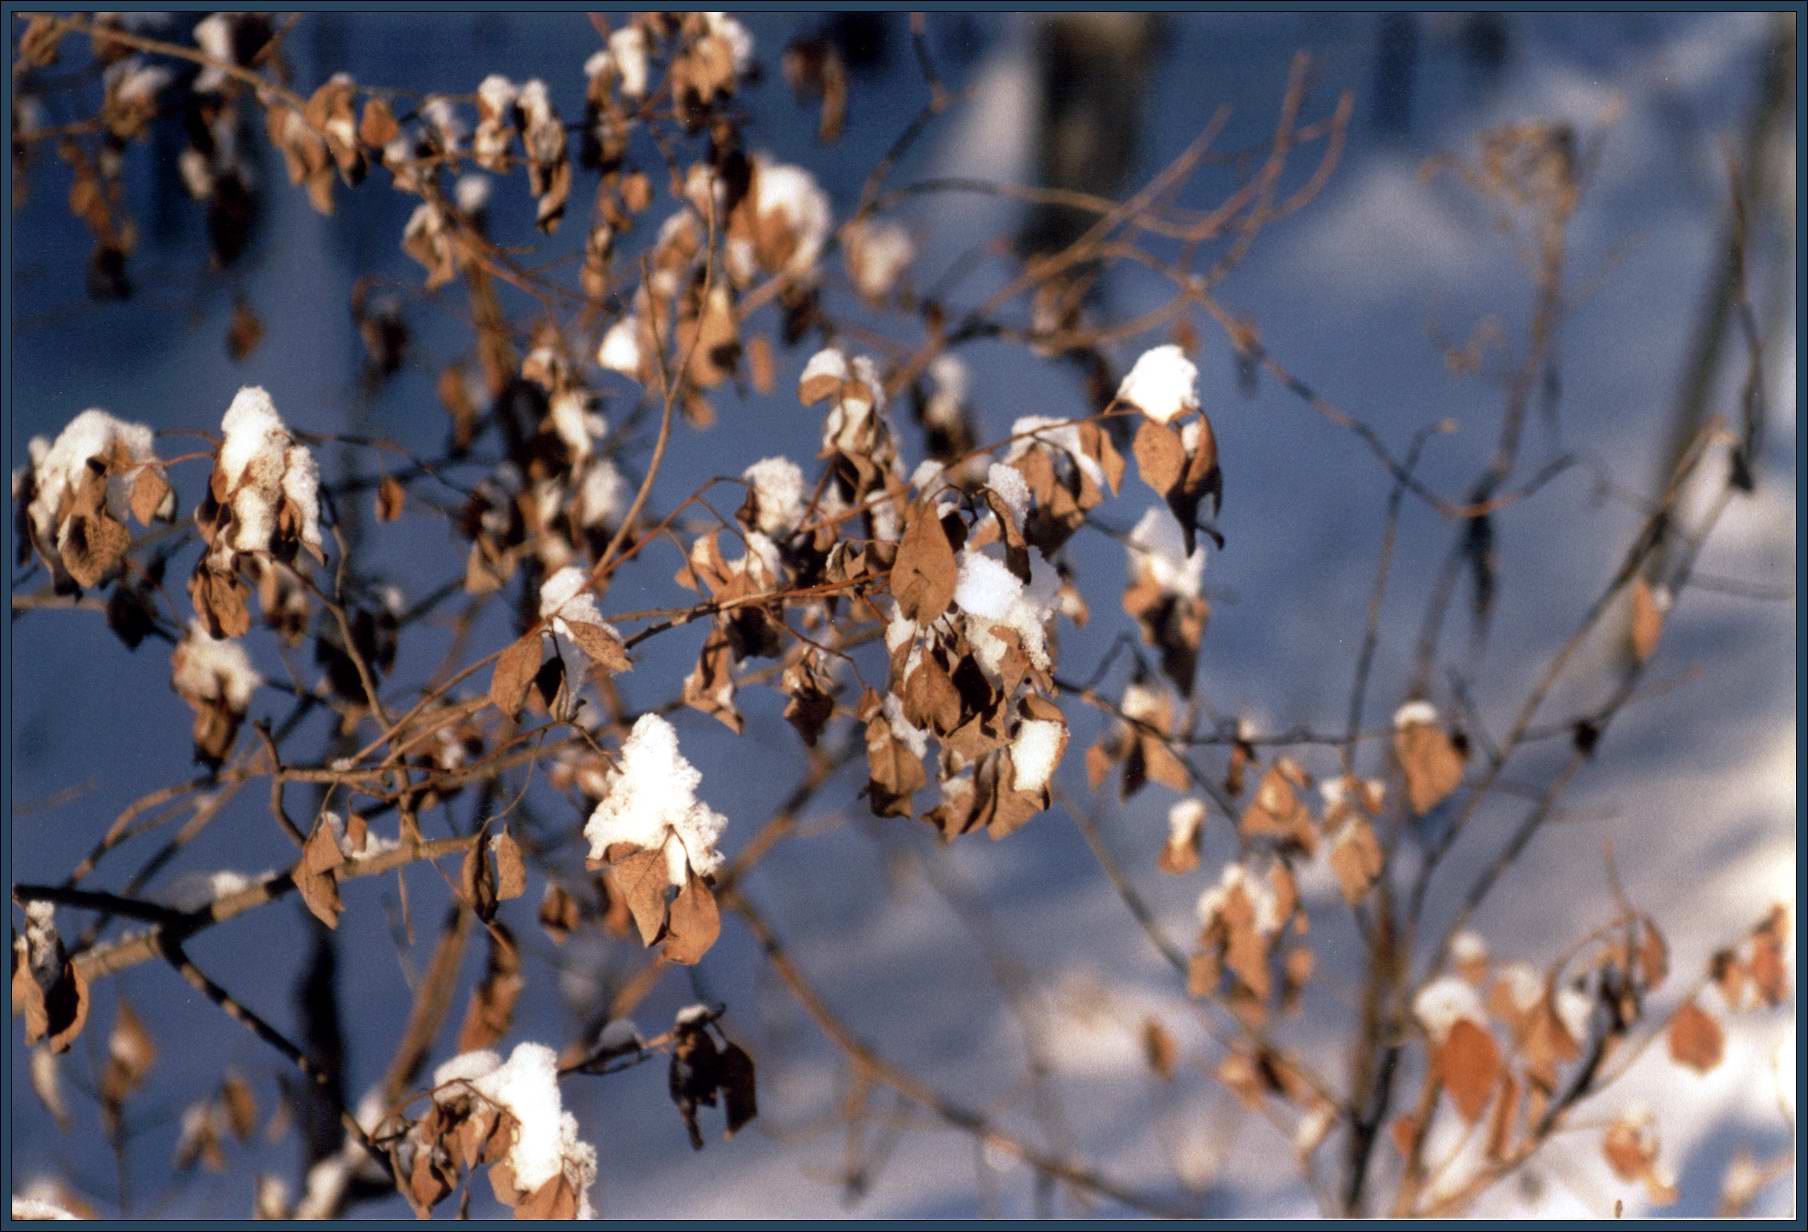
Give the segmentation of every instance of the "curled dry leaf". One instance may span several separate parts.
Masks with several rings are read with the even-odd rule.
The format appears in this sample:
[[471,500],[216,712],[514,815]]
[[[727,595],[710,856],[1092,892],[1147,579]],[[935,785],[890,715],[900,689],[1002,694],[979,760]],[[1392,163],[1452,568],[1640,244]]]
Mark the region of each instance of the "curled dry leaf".
[[1719,1021],[1691,1000],[1680,1007],[1672,1019],[1667,1032],[1667,1043],[1670,1056],[1677,1063],[1705,1074],[1719,1065],[1725,1052],[1725,1033]]
[[476,913],[478,918],[487,922],[493,919],[498,903],[498,882],[495,872],[485,854],[488,845],[487,828],[479,832],[475,839],[466,849],[461,863],[458,890],[460,899]]
[[667,918],[663,954],[670,961],[685,965],[694,965],[714,944],[720,933],[720,915],[714,896],[703,880],[693,870],[672,901]]
[[493,672],[489,697],[492,703],[505,714],[512,716],[518,713],[526,701],[529,689],[541,665],[541,634],[535,629],[516,641],[503,651]]
[[571,638],[588,657],[594,669],[613,675],[629,670],[631,663],[620,637],[602,625],[581,621],[567,621],[566,626]]
[[675,1029],[676,1036],[668,1076],[668,1090],[679,1111],[694,1151],[703,1149],[704,1141],[696,1113],[700,1106],[715,1107],[720,1099],[725,1111],[725,1139],[729,1139],[757,1115],[756,1069],[750,1054],[726,1038],[720,1047],[709,1033],[710,1017],[686,1017],[696,1011],[685,1011]]
[[113,1028],[108,1037],[108,1060],[101,1077],[100,1096],[103,1118],[110,1130],[116,1130],[122,1121],[125,1101],[140,1088],[155,1061],[158,1050],[149,1032],[129,1004],[122,997],[118,1004]]
[[291,872],[295,885],[309,911],[330,928],[335,928],[343,906],[337,888],[336,870],[346,862],[336,836],[322,814],[305,844],[301,857]]
[[225,1112],[228,1125],[235,1138],[241,1142],[248,1141],[255,1132],[258,1124],[258,1112],[255,1094],[247,1081],[235,1071],[229,1071],[223,1080],[219,1094],[219,1101]]
[[1383,854],[1373,827],[1365,817],[1352,817],[1339,831],[1333,840],[1329,857],[1331,867],[1347,903],[1354,905],[1366,897],[1383,870]]
[[555,882],[548,880],[537,915],[540,925],[555,944],[563,944],[577,927],[580,920],[580,906],[570,894]]
[[1165,1080],[1171,1080],[1175,1075],[1178,1059],[1178,1047],[1172,1036],[1155,1017],[1149,1017],[1144,1022],[1142,1034],[1144,1057],[1151,1070]]
[[499,920],[489,924],[489,943],[484,977],[473,990],[459,1034],[457,1048],[461,1054],[493,1046],[508,1033],[524,983],[519,952],[508,929]]
[[1658,1160],[1659,1142],[1654,1118],[1647,1114],[1628,1114],[1616,1120],[1604,1133],[1603,1153],[1616,1175],[1627,1182],[1643,1182],[1650,1200],[1664,1206],[1675,1201],[1679,1195],[1672,1180],[1661,1167]]
[[1471,1124],[1478,1121],[1487,1109],[1489,1100],[1502,1075],[1502,1057],[1500,1049],[1492,1034],[1482,1026],[1467,1018],[1460,1018],[1453,1024],[1441,1043],[1436,1045],[1433,1056],[1434,1069],[1460,1115]]
[[526,872],[520,847],[507,828],[490,840],[490,848],[495,860],[497,873],[497,896],[500,901],[507,901],[521,896],[526,891]]
[[46,909],[41,922],[33,919],[28,907],[28,926],[25,935],[14,937],[12,995],[14,1004],[22,1008],[26,1022],[25,1043],[29,1046],[43,1040],[52,1053],[65,1053],[84,1027],[91,1004],[87,982],[78,967],[66,955]]
[[1289,758],[1281,758],[1276,761],[1263,776],[1241,820],[1241,831],[1246,838],[1267,837],[1279,840],[1284,847],[1296,847],[1309,856],[1316,849],[1317,835],[1310,816],[1299,794],[1310,783],[1302,769]]
[[957,575],[956,557],[940,518],[932,505],[926,504],[917,508],[899,545],[891,576],[891,590],[904,616],[920,625],[931,625],[946,612],[954,597]]
[[376,495],[375,512],[379,522],[393,522],[401,516],[406,502],[406,488],[394,475],[385,475],[379,482]]
[[628,849],[618,853],[613,849],[609,854],[607,877],[611,890],[629,909],[644,946],[650,946],[657,940],[665,923],[668,882],[664,854],[656,849]]
[[1664,620],[1664,609],[1655,591],[1643,576],[1634,578],[1632,586],[1632,619],[1630,629],[1631,648],[1636,659],[1641,663],[1648,661],[1654,652],[1661,636]]
[[133,516],[141,525],[149,526],[165,507],[172,490],[160,467],[147,465],[138,469],[131,486],[129,500]]
[[1449,797],[1461,783],[1466,757],[1465,753],[1445,731],[1433,723],[1414,721],[1397,727],[1394,739],[1395,751],[1405,777],[1408,799],[1415,815],[1425,814]]

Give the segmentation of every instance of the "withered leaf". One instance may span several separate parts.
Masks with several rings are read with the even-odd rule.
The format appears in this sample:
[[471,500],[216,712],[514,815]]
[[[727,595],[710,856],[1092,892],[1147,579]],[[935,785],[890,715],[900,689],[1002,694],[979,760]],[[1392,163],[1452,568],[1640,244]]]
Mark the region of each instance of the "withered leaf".
[[114,1025],[107,1042],[108,1061],[101,1077],[100,1096],[103,1118],[110,1130],[116,1130],[121,1122],[125,1100],[142,1085],[155,1060],[158,1051],[152,1037],[128,1002],[122,998],[118,1003]]
[[235,1072],[229,1072],[221,1084],[220,1098],[232,1133],[241,1142],[247,1141],[255,1131],[258,1123],[256,1098],[250,1086],[243,1077]]
[[917,508],[900,543],[891,574],[891,589],[903,615],[921,625],[930,625],[945,613],[954,596],[957,570],[955,556],[942,523],[931,505]]
[[514,1210],[514,1218],[524,1220],[571,1220],[577,1218],[578,1198],[573,1188],[562,1172],[548,1179],[536,1190],[518,1203]]
[[379,152],[399,135],[400,129],[392,110],[386,101],[379,97],[373,97],[366,101],[358,130],[359,140],[366,146]]
[[1443,1042],[1436,1047],[1433,1059],[1435,1070],[1460,1115],[1470,1123],[1479,1121],[1501,1076],[1502,1059],[1499,1047],[1491,1033],[1470,1019],[1460,1018],[1451,1027]]
[[217,572],[202,562],[190,579],[189,590],[196,612],[214,638],[241,637],[250,630],[250,616],[245,590],[235,574]]
[[539,923],[555,944],[563,944],[577,927],[580,916],[578,903],[572,896],[555,882],[549,880],[538,913]]
[[1654,990],[1663,984],[1669,971],[1669,951],[1664,935],[1652,919],[1648,917],[1640,917],[1640,943],[1636,952],[1637,970],[1641,981],[1646,991]]
[[130,492],[130,505],[133,515],[141,525],[151,525],[172,489],[158,466],[146,465],[139,470],[133,480]]
[[84,588],[98,586],[118,570],[130,548],[130,535],[125,525],[101,510],[91,514],[75,513],[68,518],[59,544],[63,563],[70,576]]
[[1266,771],[1242,817],[1240,829],[1246,837],[1267,836],[1298,846],[1309,854],[1315,850],[1317,838],[1308,813],[1295,786],[1306,786],[1303,774],[1286,759],[1280,759]]
[[1178,1047],[1170,1034],[1155,1017],[1149,1017],[1144,1022],[1142,1036],[1143,1048],[1145,1060],[1151,1069],[1164,1080],[1171,1080],[1176,1072],[1178,1057]]
[[1667,1034],[1668,1049],[1673,1061],[1702,1073],[1712,1071],[1724,1057],[1725,1033],[1717,1019],[1691,1001],[1684,1004],[1672,1018]]
[[1638,662],[1643,663],[1654,653],[1662,632],[1664,615],[1651,586],[1642,575],[1634,579],[1632,587],[1632,620],[1630,630],[1631,647]]
[[376,495],[375,512],[379,522],[393,522],[401,516],[406,502],[406,488],[394,475],[385,475],[379,482]]
[[30,962],[24,959],[19,948],[15,947],[12,980],[12,994],[15,1005],[22,1006],[26,1022],[25,1044],[32,1045],[43,1039],[52,1053],[65,1053],[84,1027],[90,1006],[88,984],[79,967],[65,957],[52,983],[46,989],[33,975]]
[[685,965],[694,965],[714,944],[720,933],[719,910],[712,892],[694,871],[688,873],[686,882],[671,903],[663,952],[670,961]]
[[492,674],[490,701],[504,713],[511,716],[517,714],[525,703],[529,689],[539,669],[541,660],[541,634],[533,630],[504,649]]
[[322,817],[315,825],[292,875],[296,886],[310,912],[330,928],[335,928],[343,906],[338,892],[335,872],[345,861],[336,837]]
[[627,904],[644,945],[650,946],[657,940],[664,925],[667,912],[667,880],[664,854],[658,850],[634,849],[625,854],[616,856],[609,865],[608,875],[611,888]]
[[632,664],[620,638],[601,625],[579,621],[571,621],[566,623],[572,639],[586,655],[596,669],[612,675],[627,671]]
[[491,849],[496,862],[497,876],[497,898],[502,901],[512,900],[524,894],[526,889],[526,876],[524,862],[519,845],[506,828],[491,841]]
[[1502,1093],[1490,1118],[1486,1148],[1488,1157],[1493,1160],[1505,1159],[1511,1143],[1524,1090],[1522,1085],[1510,1070],[1505,1074]]
[[1417,1118],[1408,1113],[1395,1119],[1390,1126],[1389,1135],[1396,1150],[1403,1159],[1410,1157],[1413,1144],[1418,1136],[1419,1130]]
[[235,300],[226,335],[226,347],[229,357],[235,362],[242,362],[254,352],[263,339],[264,326],[247,300],[240,298]]
[[757,1116],[757,1100],[755,1066],[750,1054],[732,1042],[727,1042],[721,1053],[719,1080],[725,1107],[725,1138],[732,1139],[733,1135]]
[[491,1047],[508,1033],[524,983],[519,953],[509,930],[500,921],[491,923],[484,977],[473,991],[459,1034],[457,1048],[460,1053]]
[[461,900],[471,907],[480,919],[487,921],[493,919],[498,903],[498,888],[496,875],[484,851],[488,841],[484,831],[480,831],[476,838],[466,849],[460,868],[459,891]]
[[961,718],[960,695],[947,671],[943,668],[933,652],[922,655],[918,666],[907,679],[903,693],[903,709],[905,717],[913,726],[929,729],[943,735],[950,733],[959,725]]
[[1357,817],[1347,822],[1334,841],[1329,858],[1331,867],[1347,903],[1353,906],[1365,897],[1382,871],[1383,855],[1373,828],[1365,818]]
[[1418,815],[1425,814],[1452,794],[1461,783],[1465,759],[1451,738],[1439,727],[1426,723],[1409,723],[1395,732],[1395,751],[1404,773],[1409,801],[1413,812]]
[[1187,456],[1179,434],[1167,425],[1145,418],[1138,430],[1132,446],[1139,474],[1145,484],[1164,497],[1177,487],[1186,468]]

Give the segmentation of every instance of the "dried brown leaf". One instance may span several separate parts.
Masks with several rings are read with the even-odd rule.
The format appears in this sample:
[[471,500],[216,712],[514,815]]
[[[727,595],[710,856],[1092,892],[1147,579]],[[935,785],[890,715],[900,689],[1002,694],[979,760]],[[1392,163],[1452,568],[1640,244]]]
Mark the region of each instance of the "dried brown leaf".
[[611,888],[627,904],[644,945],[651,946],[658,938],[664,926],[667,912],[667,884],[665,857],[660,850],[632,849],[614,858],[609,864],[608,875]]
[[325,823],[324,818],[317,822],[292,873],[296,887],[308,909],[329,928],[335,928],[343,906],[338,892],[335,872],[345,861],[336,837],[331,828]]
[[490,691],[490,701],[502,712],[511,716],[517,714],[525,703],[529,689],[541,663],[541,635],[537,630],[530,632],[510,645],[499,658],[493,672]]
[[1413,812],[1419,816],[1427,813],[1456,790],[1462,779],[1465,757],[1450,736],[1437,726],[1426,723],[1410,723],[1395,732],[1395,751],[1405,776],[1408,798]]
[[921,625],[931,625],[944,614],[953,598],[957,571],[955,556],[940,518],[931,505],[917,508],[900,543],[891,573],[891,589],[903,615]]
[[1442,1042],[1435,1049],[1433,1059],[1435,1071],[1460,1115],[1471,1124],[1478,1121],[1486,1110],[1491,1096],[1501,1077],[1503,1056],[1492,1034],[1480,1025],[1466,1018],[1460,1018],[1452,1026]]
[[1718,1020],[1691,1001],[1680,1007],[1673,1017],[1667,1032],[1667,1042],[1671,1058],[1678,1063],[1706,1074],[1719,1065],[1725,1053],[1725,1033]]

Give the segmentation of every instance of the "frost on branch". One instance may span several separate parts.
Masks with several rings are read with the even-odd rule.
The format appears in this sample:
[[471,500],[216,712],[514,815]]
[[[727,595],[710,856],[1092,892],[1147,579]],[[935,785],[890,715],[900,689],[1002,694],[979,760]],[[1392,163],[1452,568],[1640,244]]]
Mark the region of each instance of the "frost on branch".
[[170,520],[174,516],[175,496],[153,451],[150,427],[122,421],[99,409],[89,409],[70,422],[52,443],[35,437],[28,446],[30,462],[13,473],[12,486],[20,564],[28,547],[34,548],[51,571],[56,589],[62,593],[101,585],[121,572],[130,543],[127,516],[146,526],[154,519]]
[[[717,907],[706,881],[721,866],[722,858],[715,846],[728,820],[695,796],[702,776],[678,749],[676,732],[664,718],[648,714],[638,719],[618,755],[618,768],[608,776],[606,792],[584,827],[591,867],[607,867],[613,888],[626,900],[645,945],[664,939],[666,956],[675,962],[694,963],[712,946],[719,930]],[[669,887],[678,888],[668,904]]]

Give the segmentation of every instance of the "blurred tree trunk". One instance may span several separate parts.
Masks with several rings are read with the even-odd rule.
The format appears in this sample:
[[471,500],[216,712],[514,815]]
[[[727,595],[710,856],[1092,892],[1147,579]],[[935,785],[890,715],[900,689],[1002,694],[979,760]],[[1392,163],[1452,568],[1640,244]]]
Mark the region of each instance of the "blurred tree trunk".
[[[1114,196],[1122,189],[1135,165],[1158,19],[1151,14],[1126,12],[1076,12],[1051,15],[1038,26],[1035,53],[1040,102],[1035,148],[1038,186]],[[1018,250],[1027,257],[1065,249],[1097,219],[1092,214],[1057,205],[1042,204],[1031,207],[1018,234]]]
[[[1795,14],[1778,13],[1771,20],[1758,95],[1751,114],[1740,158],[1740,209],[1729,202],[1716,243],[1718,265],[1708,287],[1682,369],[1656,483],[1660,491],[1712,410],[1711,404],[1734,322],[1741,281],[1754,270],[1753,251],[1759,247],[1768,223],[1786,209],[1781,238],[1788,261],[1774,263],[1778,270],[1794,270],[1793,200],[1780,200],[1787,182],[1772,163],[1786,148],[1784,127],[1794,118],[1796,25]],[[1744,439],[1743,458],[1748,469],[1756,466],[1763,425],[1754,421],[1734,426]],[[1654,553],[1649,568],[1654,578],[1666,568],[1666,553]],[[1745,234],[1738,234],[1742,214]],[[1784,280],[1772,278],[1776,288]],[[1780,304],[1787,309],[1787,295]]]

